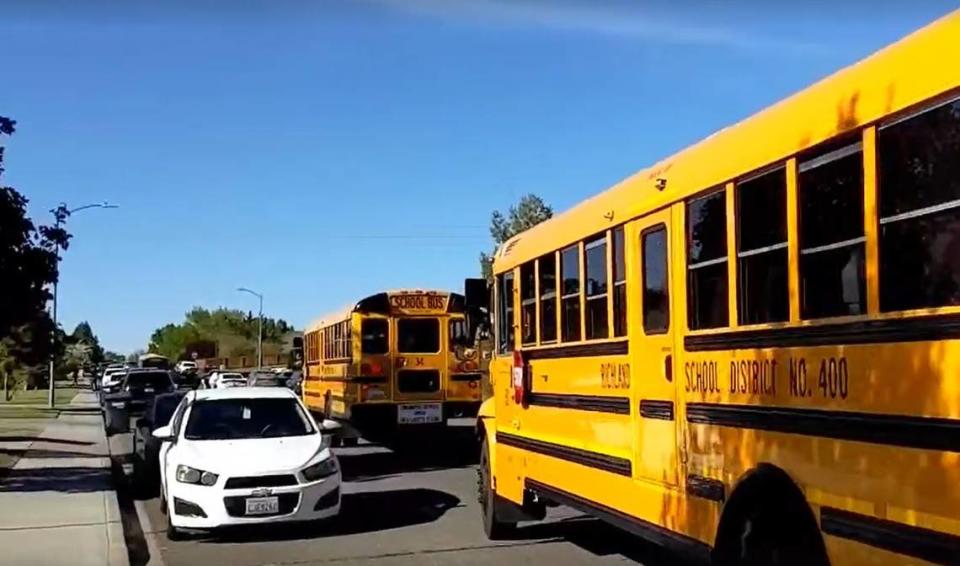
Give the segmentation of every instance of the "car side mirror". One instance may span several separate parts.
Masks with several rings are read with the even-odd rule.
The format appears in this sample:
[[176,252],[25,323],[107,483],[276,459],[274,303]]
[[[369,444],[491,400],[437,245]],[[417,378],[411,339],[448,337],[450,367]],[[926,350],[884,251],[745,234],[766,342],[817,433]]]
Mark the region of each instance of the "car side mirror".
[[152,432],[152,436],[157,439],[163,441],[168,441],[172,442],[174,439],[173,432],[170,426],[169,425],[163,426],[156,429]]
[[332,434],[336,432],[342,428],[342,425],[338,422],[334,420],[330,419],[324,419],[318,424],[321,434]]

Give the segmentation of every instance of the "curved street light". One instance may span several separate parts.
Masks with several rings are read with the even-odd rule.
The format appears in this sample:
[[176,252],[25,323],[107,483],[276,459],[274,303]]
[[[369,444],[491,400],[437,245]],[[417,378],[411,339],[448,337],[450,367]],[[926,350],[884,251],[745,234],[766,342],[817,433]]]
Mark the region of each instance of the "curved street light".
[[247,293],[257,297],[259,301],[258,322],[258,334],[257,357],[257,371],[259,372],[262,368],[262,349],[263,327],[263,295],[260,293],[244,287],[238,287],[236,291]]
[[[120,207],[105,201],[101,203],[93,203],[70,209],[65,202],[61,202],[57,208],[49,210],[55,216],[55,228],[59,229],[70,215],[83,210],[95,208],[110,209]],[[55,243],[55,258],[57,269],[57,274],[53,283],[52,296],[52,309],[53,333],[51,337],[51,345],[55,347],[57,332],[57,322],[58,290],[60,251],[59,243]],[[49,365],[49,387],[48,404],[50,408],[55,408],[55,348],[52,348]]]

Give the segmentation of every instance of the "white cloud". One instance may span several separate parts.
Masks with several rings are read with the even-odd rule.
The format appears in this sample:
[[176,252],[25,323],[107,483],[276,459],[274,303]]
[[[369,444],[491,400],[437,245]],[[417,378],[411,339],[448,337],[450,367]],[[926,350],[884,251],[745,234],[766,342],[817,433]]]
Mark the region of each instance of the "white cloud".
[[542,2],[527,0],[366,0],[398,10],[490,25],[533,26],[567,31],[637,39],[669,44],[714,46],[750,50],[773,50],[807,55],[820,49],[815,45],[803,42],[761,37],[741,30],[683,22],[646,11],[636,3],[616,5],[599,1],[564,2],[557,0]]

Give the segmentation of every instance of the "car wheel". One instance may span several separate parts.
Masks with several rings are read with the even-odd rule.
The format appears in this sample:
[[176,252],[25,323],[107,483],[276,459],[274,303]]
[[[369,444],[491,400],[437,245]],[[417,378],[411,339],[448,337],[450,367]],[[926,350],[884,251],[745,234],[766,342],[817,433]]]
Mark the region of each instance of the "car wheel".
[[485,438],[481,445],[480,463],[478,469],[478,498],[481,508],[484,532],[489,540],[501,540],[509,537],[516,530],[516,523],[503,521],[497,517],[495,502],[496,495],[492,487],[492,472],[490,468],[489,447]]

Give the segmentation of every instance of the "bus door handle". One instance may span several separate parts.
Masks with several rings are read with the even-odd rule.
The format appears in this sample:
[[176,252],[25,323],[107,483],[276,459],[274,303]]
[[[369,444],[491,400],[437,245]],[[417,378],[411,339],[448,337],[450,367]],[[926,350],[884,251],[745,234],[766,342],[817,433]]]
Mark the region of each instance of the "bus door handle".
[[664,373],[665,377],[668,382],[672,382],[673,378],[672,373],[673,369],[672,358],[672,354],[667,354],[664,359]]

